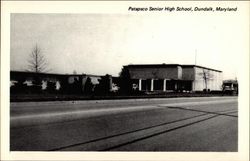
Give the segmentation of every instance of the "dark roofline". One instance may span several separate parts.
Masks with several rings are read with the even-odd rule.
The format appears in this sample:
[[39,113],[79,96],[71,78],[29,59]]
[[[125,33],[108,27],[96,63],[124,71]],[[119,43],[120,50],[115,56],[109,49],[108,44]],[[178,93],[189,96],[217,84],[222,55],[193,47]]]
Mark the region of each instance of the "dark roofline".
[[155,67],[171,67],[182,66],[179,64],[129,64],[131,65],[126,65],[123,67],[133,67],[131,68],[138,67],[142,67],[146,68]]
[[85,76],[83,75],[89,76],[96,77],[100,77],[103,75],[99,75],[87,74],[65,74],[51,73],[39,73],[27,71],[10,71],[10,73],[16,73],[31,74],[45,75],[52,76]]
[[141,67],[145,68],[158,67],[164,68],[165,67],[173,67],[180,66],[185,68],[186,67],[196,67],[206,69],[215,71],[219,72],[223,72],[222,71],[214,69],[201,66],[197,65],[189,65],[173,64],[132,64],[130,65],[126,65],[123,67],[128,67],[132,68]]

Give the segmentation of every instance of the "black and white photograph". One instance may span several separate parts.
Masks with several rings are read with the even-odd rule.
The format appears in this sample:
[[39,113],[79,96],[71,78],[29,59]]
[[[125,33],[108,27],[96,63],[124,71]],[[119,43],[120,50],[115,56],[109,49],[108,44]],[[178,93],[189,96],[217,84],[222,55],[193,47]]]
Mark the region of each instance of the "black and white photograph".
[[[249,12],[249,2],[208,2],[204,1],[174,2],[170,1],[142,2],[75,2],[25,2],[4,2],[1,22],[8,22],[1,28],[1,138],[4,160],[11,160],[50,159],[55,152],[58,156],[53,158],[65,160],[77,159],[74,154],[80,155],[81,159],[90,160],[106,159],[115,160],[122,160],[125,154],[132,156],[139,153],[144,160],[165,160],[169,159],[178,160],[190,157],[197,160],[204,160],[204,156],[210,159],[216,156],[224,160],[246,160],[249,153]],[[205,155],[199,157],[197,153]],[[141,158],[137,156],[129,159]],[[30,151],[33,157],[29,156]]]

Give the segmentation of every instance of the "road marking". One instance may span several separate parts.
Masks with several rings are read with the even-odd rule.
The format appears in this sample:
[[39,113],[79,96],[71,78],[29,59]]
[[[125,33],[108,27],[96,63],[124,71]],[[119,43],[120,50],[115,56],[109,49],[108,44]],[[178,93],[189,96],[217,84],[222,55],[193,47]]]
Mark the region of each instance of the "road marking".
[[191,106],[189,105],[195,106],[200,105],[215,104],[228,103],[235,102],[238,100],[210,100],[212,101],[208,101],[204,102],[204,101],[200,102],[194,101],[196,102],[186,102],[176,103],[160,104],[144,106],[131,106],[125,107],[111,108],[93,109],[83,110],[85,109],[70,111],[62,112],[58,111],[50,113],[44,113],[28,115],[11,116],[10,120],[11,122],[11,127],[28,126],[38,124],[51,123],[55,122],[70,121],[85,118],[100,116],[110,114],[118,114],[132,112],[136,112],[148,110],[152,110],[165,108],[167,106]]
[[208,101],[196,102],[198,101],[194,102],[186,102],[174,103],[160,104],[157,106],[191,106],[189,105],[194,106],[202,105],[213,104],[219,104],[228,103],[237,102],[237,100],[210,100],[212,101]]
[[54,117],[66,115],[82,114],[86,114],[93,115],[91,114],[101,113],[103,114],[107,112],[112,113],[117,111],[121,112],[128,111],[134,112],[132,111],[137,111],[154,108],[154,109],[156,108],[168,106],[191,106],[189,105],[195,106],[200,105],[215,104],[219,104],[226,103],[235,102],[235,100],[217,100],[215,101],[197,102],[188,102],[174,103],[160,104],[144,106],[131,106],[125,107],[111,108],[93,109],[70,111],[63,112],[45,113],[39,114],[27,115],[15,116],[11,117],[11,120],[22,119],[28,118],[32,119],[40,117]]
[[39,102],[10,102],[11,106],[13,107],[17,107],[21,106],[30,107],[40,105],[63,105],[82,104],[88,104],[105,103],[122,102],[124,103],[132,101],[140,102],[144,102],[149,100],[152,101],[165,101],[170,100],[168,101],[179,100],[190,100],[203,99],[198,101],[205,101],[215,99],[219,99],[223,98],[223,100],[229,99],[232,100],[232,99],[237,101],[238,97],[233,97],[231,96],[227,97],[223,96],[225,97],[186,97],[168,98],[147,98],[129,99],[123,99],[105,100],[81,100],[63,101],[57,101]]
[[[189,121],[193,122],[194,118],[195,120],[198,118],[207,117],[211,115],[211,113],[202,113],[204,114],[201,114],[189,117],[179,119],[162,123],[151,126],[140,128],[132,131],[128,131],[121,133],[113,135],[111,135],[95,139],[89,140],[84,142],[80,142],[78,143],[52,149],[49,151],[68,150],[78,148],[83,151],[85,144],[97,144],[105,140],[110,143],[113,141],[108,141],[109,140],[110,140],[122,137],[121,138],[127,135],[131,135],[130,137],[125,139],[125,142],[127,142],[133,138],[136,137],[135,132],[136,134],[140,133],[139,138],[147,136],[146,133],[146,131],[154,129],[156,130],[151,131],[156,134],[158,130],[157,129],[160,128],[164,128],[171,129],[173,125],[175,127],[180,124],[181,125],[182,125],[184,121]],[[229,113],[236,112],[235,110],[231,111],[232,110],[227,110],[225,111],[217,111],[217,113],[212,113],[212,114],[219,115],[227,115],[224,113]],[[98,149],[102,147],[98,145]],[[88,147],[88,146],[89,145],[85,146]],[[84,149],[87,150],[89,149]]]

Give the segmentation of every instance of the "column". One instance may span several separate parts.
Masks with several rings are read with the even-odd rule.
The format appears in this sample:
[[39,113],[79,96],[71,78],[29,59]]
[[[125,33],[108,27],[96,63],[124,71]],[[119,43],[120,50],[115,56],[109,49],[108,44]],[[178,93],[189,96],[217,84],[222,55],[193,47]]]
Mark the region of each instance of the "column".
[[175,91],[177,91],[177,80],[175,83]]
[[151,86],[150,91],[153,91],[154,89],[154,79],[151,79]]
[[166,79],[164,79],[163,82],[163,91],[166,91]]
[[139,79],[139,91],[143,90],[142,89],[142,79]]
[[196,83],[194,79],[192,82],[192,92],[195,92],[196,91],[195,84]]

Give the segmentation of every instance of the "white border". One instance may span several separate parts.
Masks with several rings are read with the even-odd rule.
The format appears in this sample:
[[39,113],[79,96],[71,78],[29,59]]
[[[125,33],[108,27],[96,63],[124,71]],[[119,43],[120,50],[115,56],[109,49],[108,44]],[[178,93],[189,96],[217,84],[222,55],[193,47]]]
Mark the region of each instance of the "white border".
[[[1,156],[1,160],[167,160],[176,161],[185,160],[202,161],[206,160],[245,161],[249,160],[248,156],[249,152],[249,41],[249,14],[250,2],[247,1],[243,2],[219,2],[215,1],[211,2],[206,1],[200,2],[194,1],[196,2],[165,2],[161,1],[151,2],[145,1],[131,2],[119,1],[121,2],[109,1],[104,2],[102,1],[86,2],[52,1],[53,2],[45,1],[22,1],[1,1]],[[239,17],[246,20],[246,25],[241,32],[245,32],[246,37],[242,42],[245,46],[245,53],[238,53],[243,57],[238,80],[240,85],[239,102],[239,152],[230,153],[228,152],[208,152],[204,153],[196,152],[146,152],[148,153],[140,152],[10,152],[9,149],[9,81],[10,55],[9,57],[10,49],[10,13],[109,13],[130,14],[127,10],[129,5],[142,7],[152,5],[166,5],[166,4],[171,5],[181,4],[183,6],[192,3],[198,3],[202,5],[217,5],[215,4],[226,5],[232,4],[238,6],[245,11],[244,17]],[[135,14],[143,14],[141,13],[132,13]]]

